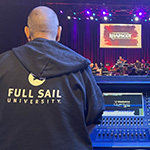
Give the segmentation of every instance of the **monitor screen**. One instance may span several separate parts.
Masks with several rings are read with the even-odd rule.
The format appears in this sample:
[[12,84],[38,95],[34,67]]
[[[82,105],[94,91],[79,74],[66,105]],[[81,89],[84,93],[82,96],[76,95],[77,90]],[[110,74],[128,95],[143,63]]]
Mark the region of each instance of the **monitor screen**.
[[141,29],[141,24],[100,24],[100,47],[103,48],[142,48],[142,43],[141,38],[142,40]]
[[144,111],[143,94],[141,93],[103,93],[105,104],[105,110],[103,114],[103,116],[144,116]]

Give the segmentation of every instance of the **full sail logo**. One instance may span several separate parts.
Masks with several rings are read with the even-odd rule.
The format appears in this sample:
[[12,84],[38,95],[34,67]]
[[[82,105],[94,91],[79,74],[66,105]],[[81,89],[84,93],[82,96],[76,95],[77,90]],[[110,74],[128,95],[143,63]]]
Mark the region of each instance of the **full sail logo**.
[[[29,89],[23,88],[13,88],[13,87],[8,89],[7,100],[6,98],[7,103],[20,104],[28,104],[33,105],[42,104],[61,104],[61,93],[59,89],[52,88],[50,89],[44,89],[40,88],[38,89],[34,88]],[[42,78],[38,78],[34,75],[31,72],[28,77],[28,79],[29,83],[33,86],[39,86],[43,84],[46,80],[47,79]]]
[[42,85],[45,81],[47,79],[43,78],[37,78],[35,75],[34,76],[31,72],[28,77],[28,80],[30,84],[34,86],[38,86]]
[[6,96],[8,96],[6,101],[8,102],[6,103],[22,104],[20,103],[28,104],[32,104],[30,105],[36,104],[34,105],[41,104],[61,104],[61,97],[62,97],[60,93],[60,90],[53,89],[49,90],[51,89],[43,90],[45,89],[39,89],[36,93],[31,89],[27,90],[27,89],[10,88],[8,90],[8,95]]

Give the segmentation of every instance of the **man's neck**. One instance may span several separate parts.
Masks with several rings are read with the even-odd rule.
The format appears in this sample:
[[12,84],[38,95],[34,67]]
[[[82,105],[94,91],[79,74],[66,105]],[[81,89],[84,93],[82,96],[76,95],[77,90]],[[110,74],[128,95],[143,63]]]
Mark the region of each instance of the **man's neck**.
[[33,38],[33,40],[37,38],[41,38],[49,40],[53,40],[53,41],[57,40],[48,34],[35,33],[31,38],[32,40]]

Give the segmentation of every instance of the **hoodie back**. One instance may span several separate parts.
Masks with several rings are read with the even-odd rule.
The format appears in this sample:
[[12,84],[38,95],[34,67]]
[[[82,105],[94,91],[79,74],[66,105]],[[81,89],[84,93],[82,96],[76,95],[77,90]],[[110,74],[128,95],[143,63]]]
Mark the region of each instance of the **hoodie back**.
[[38,38],[22,46],[15,48],[11,51],[6,52],[0,56],[0,77],[1,81],[0,86],[0,137],[0,149],[3,150],[68,150],[91,150],[92,146],[87,129],[87,126],[100,123],[101,119],[101,115],[104,107],[102,95],[100,90],[96,84],[89,67],[89,61],[65,46],[57,42],[44,39]]

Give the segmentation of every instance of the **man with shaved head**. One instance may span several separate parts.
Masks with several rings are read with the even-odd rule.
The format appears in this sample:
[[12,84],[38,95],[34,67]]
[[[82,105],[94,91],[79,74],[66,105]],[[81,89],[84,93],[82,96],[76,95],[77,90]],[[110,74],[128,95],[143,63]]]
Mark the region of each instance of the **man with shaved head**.
[[27,25],[25,28],[25,32],[28,42],[21,46],[13,49],[0,55],[0,91],[0,150],[92,150],[92,146],[89,134],[90,131],[95,125],[100,123],[104,105],[102,94],[93,77],[89,64],[91,62],[75,52],[57,41],[60,41],[61,30],[57,16],[53,10],[43,5],[32,10],[28,17]]
[[[28,23],[28,27],[25,27],[25,32],[29,41],[33,40],[33,39],[41,37],[47,39],[52,40],[56,40],[58,41],[60,37],[61,30],[61,26],[59,26],[59,22],[56,14],[53,10],[43,6],[33,9],[33,10],[29,15],[27,25]],[[58,38],[57,36],[58,33]]]

